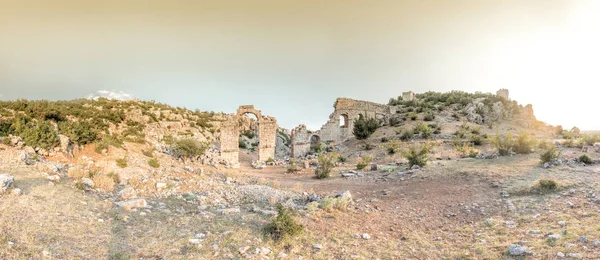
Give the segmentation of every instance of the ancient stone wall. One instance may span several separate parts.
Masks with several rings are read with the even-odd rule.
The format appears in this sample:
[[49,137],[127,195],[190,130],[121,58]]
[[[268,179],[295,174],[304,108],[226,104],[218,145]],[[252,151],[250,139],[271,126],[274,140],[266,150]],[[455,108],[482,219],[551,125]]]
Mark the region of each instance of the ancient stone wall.
[[503,98],[507,100],[511,100],[509,98],[509,91],[506,89],[501,89],[499,90],[498,90],[496,94],[497,96],[498,97]]
[[354,122],[361,117],[368,118],[375,118],[380,120],[384,124],[389,121],[390,116],[394,114],[396,108],[384,105],[366,101],[362,101],[345,98],[338,98],[334,104],[334,112],[331,114],[327,123],[323,125],[321,129],[315,132],[310,132],[302,125],[294,129],[292,141],[293,147],[293,157],[299,157],[304,156],[310,149],[310,141],[312,136],[316,135],[320,137],[320,141],[325,142],[341,143],[348,140],[352,137],[352,130],[354,126]]
[[407,92],[403,92],[402,95],[402,100],[405,101],[411,101],[415,100],[416,97],[414,92],[413,91],[409,91]]
[[235,168],[239,167],[239,130],[238,125],[237,116],[231,115],[221,124],[220,150],[221,155],[220,156],[223,161],[227,162],[230,166]]
[[221,127],[221,136],[220,140],[221,160],[222,160],[232,167],[239,167],[239,146],[240,124],[243,120],[239,119],[246,114],[254,114],[258,120],[258,136],[259,140],[258,153],[258,161],[264,162],[271,158],[275,159],[275,153],[277,133],[278,126],[275,118],[267,116],[263,116],[260,110],[256,110],[253,105],[247,105],[245,106],[240,106],[235,115],[229,115],[225,122],[224,121]]
[[293,129],[291,139],[292,137],[292,153],[290,157],[295,158],[306,155],[310,150],[310,136],[308,131],[305,125],[300,125]]

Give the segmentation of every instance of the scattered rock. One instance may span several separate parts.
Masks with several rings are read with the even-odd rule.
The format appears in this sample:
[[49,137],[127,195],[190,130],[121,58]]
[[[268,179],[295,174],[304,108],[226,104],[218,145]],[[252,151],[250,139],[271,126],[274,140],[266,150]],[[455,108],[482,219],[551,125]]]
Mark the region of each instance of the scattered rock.
[[411,168],[411,170],[419,170],[422,168],[418,165],[413,165]]
[[147,203],[145,199],[130,199],[130,200],[118,202],[117,201],[116,205],[123,208],[133,209],[131,208],[143,208],[147,207]]
[[372,239],[371,238],[371,236],[369,234],[365,233],[363,235],[362,233],[362,238],[366,240]]
[[564,227],[566,224],[566,222],[564,221],[559,221],[558,224],[560,227]]
[[88,178],[82,178],[80,182],[86,186],[86,188],[90,189],[94,187],[95,183],[90,179]]
[[561,239],[561,236],[559,235],[550,235],[549,234],[548,239],[552,241],[556,241]]
[[593,243],[595,247],[600,247],[600,240],[593,240],[592,243]]
[[14,182],[14,177],[10,175],[6,174],[0,174],[0,193],[6,192],[13,184]]
[[529,230],[528,233],[534,235],[538,235],[542,233],[540,230]]
[[200,244],[201,242],[201,240],[196,238],[191,238],[193,239],[189,239],[189,243],[194,244]]
[[119,192],[118,195],[124,200],[128,200],[136,197],[137,195],[137,193],[133,187],[129,186]]
[[509,247],[509,254],[512,256],[525,256],[530,254],[529,250],[527,247],[515,244],[511,244]]
[[561,252],[558,252],[556,256],[558,258],[565,258],[565,254]]
[[588,241],[587,237],[584,236],[580,236],[578,239],[578,241],[584,244],[586,244]]
[[507,227],[513,229],[517,227],[517,223],[513,221],[506,221],[506,223],[505,223]]
[[568,200],[567,204],[569,207],[574,208],[575,206],[575,204],[573,202],[569,201]]
[[319,250],[323,248],[324,247],[320,244],[313,244],[313,249],[318,249]]
[[221,214],[226,215],[236,214],[241,212],[240,208],[229,208],[225,209],[220,209],[216,211]]
[[156,188],[159,189],[163,189],[167,187],[167,184],[165,183],[156,183]]
[[240,247],[238,250],[239,253],[243,255],[250,249],[250,246],[243,246],[245,247]]
[[12,190],[12,193],[19,196],[22,195],[22,190],[20,188],[16,188]]
[[568,253],[567,256],[568,258],[579,259],[583,259],[583,255],[578,253]]

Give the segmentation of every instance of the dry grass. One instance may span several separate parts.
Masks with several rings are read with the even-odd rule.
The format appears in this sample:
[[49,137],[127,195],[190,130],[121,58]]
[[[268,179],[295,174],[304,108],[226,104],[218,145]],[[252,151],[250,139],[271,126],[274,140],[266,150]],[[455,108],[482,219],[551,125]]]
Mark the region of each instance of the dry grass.
[[116,185],[115,178],[113,176],[102,174],[95,174],[92,178],[93,183],[94,181],[94,187],[104,191],[107,192],[111,192],[115,190]]
[[70,168],[67,173],[67,175],[71,178],[78,179],[85,178],[89,177],[89,172],[83,169],[79,168]]

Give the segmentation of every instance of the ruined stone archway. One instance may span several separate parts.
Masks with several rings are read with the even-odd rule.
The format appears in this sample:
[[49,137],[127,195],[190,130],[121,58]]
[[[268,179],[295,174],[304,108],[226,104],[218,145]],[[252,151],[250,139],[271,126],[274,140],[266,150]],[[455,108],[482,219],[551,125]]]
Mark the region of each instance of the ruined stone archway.
[[235,115],[229,115],[227,119],[223,124],[221,128],[221,159],[223,160],[232,167],[239,167],[239,137],[240,133],[239,128],[238,119],[246,114],[252,114],[257,117],[259,143],[258,148],[258,161],[263,162],[267,161],[270,158],[275,158],[275,152],[277,132],[278,126],[275,118],[267,116],[263,116],[260,110],[255,109],[253,105],[248,105],[244,106],[240,106]]

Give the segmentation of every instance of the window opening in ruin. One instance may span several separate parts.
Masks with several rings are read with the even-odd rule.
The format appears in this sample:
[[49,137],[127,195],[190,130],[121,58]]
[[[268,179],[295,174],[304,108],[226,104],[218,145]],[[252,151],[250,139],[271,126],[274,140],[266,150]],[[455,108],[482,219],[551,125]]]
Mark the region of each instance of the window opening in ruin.
[[342,115],[340,115],[339,119],[339,123],[341,128],[347,128],[348,126],[348,116],[344,114]]

